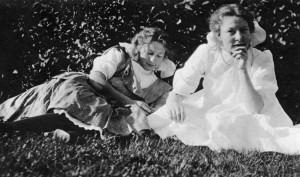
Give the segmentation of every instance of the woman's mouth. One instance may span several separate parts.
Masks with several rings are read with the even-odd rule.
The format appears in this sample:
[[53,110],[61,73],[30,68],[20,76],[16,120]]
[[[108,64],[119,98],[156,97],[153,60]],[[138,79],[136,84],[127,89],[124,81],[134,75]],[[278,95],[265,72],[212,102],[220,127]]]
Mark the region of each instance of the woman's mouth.
[[147,63],[147,65],[151,66],[149,67],[153,67],[156,66],[150,63]]
[[246,44],[242,43],[238,44],[234,44],[233,47],[246,47]]

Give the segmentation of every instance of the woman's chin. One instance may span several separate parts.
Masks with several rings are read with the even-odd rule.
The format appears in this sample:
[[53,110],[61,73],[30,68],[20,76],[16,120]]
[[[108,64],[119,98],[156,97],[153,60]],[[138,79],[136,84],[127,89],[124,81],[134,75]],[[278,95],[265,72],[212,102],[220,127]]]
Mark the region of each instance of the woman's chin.
[[148,71],[152,71],[156,68],[154,67],[146,66],[142,68],[145,70]]

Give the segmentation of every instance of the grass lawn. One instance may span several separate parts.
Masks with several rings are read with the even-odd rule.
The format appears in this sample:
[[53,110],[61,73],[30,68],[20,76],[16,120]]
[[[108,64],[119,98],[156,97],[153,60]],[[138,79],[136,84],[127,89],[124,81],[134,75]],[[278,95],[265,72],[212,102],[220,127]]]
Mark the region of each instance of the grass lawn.
[[172,139],[167,139],[163,140],[152,137],[144,137],[132,136],[120,139],[116,138],[108,140],[103,140],[92,135],[85,135],[78,140],[71,143],[65,143],[61,141],[53,139],[51,135],[45,136],[42,134],[28,134],[21,135],[17,134],[10,135],[4,134],[0,134],[0,176],[213,176],[296,176],[300,174],[300,155],[287,155],[271,152],[266,152],[262,153],[257,151],[239,152],[232,150],[223,150],[219,152],[211,151],[208,147],[190,146],[184,145],[180,141]]

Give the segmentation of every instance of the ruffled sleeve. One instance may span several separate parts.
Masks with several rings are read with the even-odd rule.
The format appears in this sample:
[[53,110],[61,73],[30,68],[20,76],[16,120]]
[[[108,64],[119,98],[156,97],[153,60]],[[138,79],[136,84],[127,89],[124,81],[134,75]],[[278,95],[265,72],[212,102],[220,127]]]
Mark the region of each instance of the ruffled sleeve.
[[252,82],[255,89],[260,92],[264,94],[275,95],[275,94],[278,89],[277,82],[275,74],[273,59],[271,52],[269,50],[262,52],[258,50],[254,49],[253,51],[254,59],[252,77]]
[[92,71],[97,71],[102,73],[106,76],[106,80],[110,79],[114,74],[117,70],[118,65],[124,60],[125,56],[124,52],[123,52],[117,48],[110,48],[112,49],[108,49],[102,56],[97,57],[94,59]]
[[173,92],[179,94],[183,95],[187,95],[192,93],[195,91],[199,84],[200,80],[200,78],[204,76],[206,72],[208,56],[207,48],[207,44],[201,44],[196,50],[190,57],[186,62],[183,68],[177,70],[174,76],[173,85]]
[[263,52],[255,49],[253,51],[254,58],[254,62],[252,68],[251,78],[254,88],[259,92],[263,99],[264,107],[261,113],[269,116],[272,118],[270,122],[272,126],[289,126],[293,124],[287,114],[283,110],[275,94],[277,92],[278,88],[277,82],[275,74],[273,59],[272,53],[268,50]]
[[161,71],[160,77],[163,78],[165,78],[173,76],[176,69],[176,65],[170,60],[167,58],[165,58],[157,69],[159,71]]

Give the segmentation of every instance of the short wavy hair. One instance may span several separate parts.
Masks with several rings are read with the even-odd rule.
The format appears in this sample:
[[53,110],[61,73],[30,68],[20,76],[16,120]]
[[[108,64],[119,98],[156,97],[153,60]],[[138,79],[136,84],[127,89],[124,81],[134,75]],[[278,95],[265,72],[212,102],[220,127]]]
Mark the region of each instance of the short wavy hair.
[[241,6],[237,4],[226,4],[228,5],[224,5],[219,8],[212,14],[208,20],[209,22],[210,31],[211,31],[218,35],[220,34],[220,27],[222,23],[222,20],[224,16],[235,16],[243,18],[248,24],[251,33],[255,33],[254,20],[254,14],[250,11],[247,10]]
[[171,41],[169,35],[159,28],[153,27],[145,27],[145,28],[134,36],[131,41],[131,45],[133,46],[132,52],[132,56],[135,58],[137,57],[140,47],[145,44],[149,44],[154,41],[160,42],[165,48],[166,52],[166,56],[164,57],[172,58],[172,52]]

